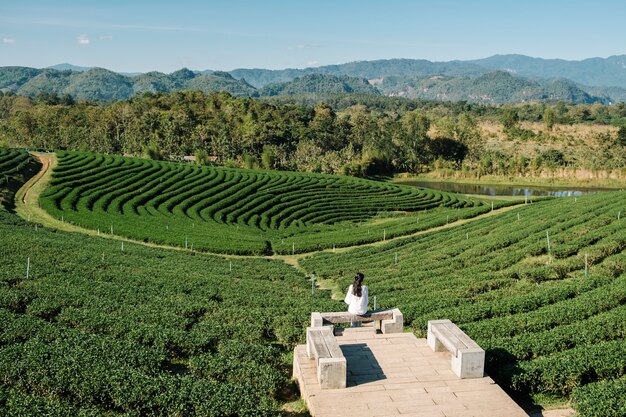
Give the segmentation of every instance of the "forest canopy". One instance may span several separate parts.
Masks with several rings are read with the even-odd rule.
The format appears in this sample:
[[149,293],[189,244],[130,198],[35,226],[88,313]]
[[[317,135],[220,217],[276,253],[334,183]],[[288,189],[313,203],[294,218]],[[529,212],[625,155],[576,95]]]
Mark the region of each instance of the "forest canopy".
[[[0,97],[0,143],[46,150],[65,149],[131,155],[145,155],[157,159],[181,160],[186,155],[195,155],[197,162],[230,166],[330,173],[363,176],[402,172],[417,173],[439,168],[474,170],[480,174],[525,174],[533,170],[560,167],[622,169],[626,165],[625,146],[626,104],[609,105],[534,104],[495,106],[462,102],[450,103],[356,94],[330,94],[323,98],[306,95],[261,99],[237,98],[227,93],[203,93],[199,91],[181,91],[170,93],[144,93],[127,100],[108,103],[76,101],[70,96],[44,94],[31,98],[9,94]],[[585,146],[585,141],[557,128],[560,125],[590,130],[594,146]],[[599,131],[594,126],[607,127]]]

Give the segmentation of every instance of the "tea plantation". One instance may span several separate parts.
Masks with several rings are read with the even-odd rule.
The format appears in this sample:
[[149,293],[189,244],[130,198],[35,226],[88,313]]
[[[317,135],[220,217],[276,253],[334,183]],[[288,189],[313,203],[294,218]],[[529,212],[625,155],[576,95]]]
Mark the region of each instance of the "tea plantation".
[[284,172],[215,168],[88,153],[60,153],[51,186],[42,198],[42,206],[57,218],[96,230],[142,240],[221,253],[248,254],[290,254],[377,241],[426,229],[462,218],[472,217],[491,210],[491,205],[450,194],[347,177]]
[[[624,385],[623,377],[626,373],[626,191],[574,198],[566,198],[529,204],[512,211],[450,229],[422,235],[397,243],[371,248],[358,249],[346,254],[320,254],[300,261],[302,266],[336,282],[343,290],[349,285],[352,271],[364,271],[371,295],[376,295],[381,307],[399,307],[416,333],[424,337],[427,320],[447,318],[456,323],[487,351],[487,372],[520,398],[528,395],[567,399],[574,391],[574,400],[584,416],[624,416],[626,393],[613,397]],[[595,414],[593,409],[605,410]]]
[[0,222],[0,260],[0,415],[15,416],[121,415],[128,416],[162,415],[233,416],[277,415],[290,376],[291,364],[288,355],[296,341],[301,341],[311,310],[336,310],[337,303],[321,292],[312,296],[309,284],[293,269],[280,262],[261,259],[229,260],[214,256],[155,249],[127,243],[122,250],[119,242],[36,227],[7,212]]
[[[302,341],[311,311],[339,311],[346,305],[330,298],[330,291],[312,291],[303,271],[264,257],[228,258],[195,251],[177,251],[54,230],[22,220],[12,212],[14,190],[37,170],[37,162],[23,151],[0,150],[3,198],[0,207],[0,415],[97,416],[256,416],[285,415],[280,406],[292,398],[289,392],[292,346]],[[344,252],[323,252],[300,255],[299,266],[345,291],[355,271],[364,271],[371,296],[376,296],[379,307],[399,307],[406,322],[418,336],[424,336],[427,320],[449,318],[487,350],[487,372],[517,398],[569,400],[581,417],[626,415],[626,191],[535,202],[456,226]],[[382,240],[382,236],[405,235],[491,210],[491,205],[446,194],[355,179],[319,175],[211,168],[83,153],[61,153],[52,183],[40,203],[53,215],[86,227],[137,239],[183,246],[185,239],[199,249],[232,253],[280,253],[301,252]]]

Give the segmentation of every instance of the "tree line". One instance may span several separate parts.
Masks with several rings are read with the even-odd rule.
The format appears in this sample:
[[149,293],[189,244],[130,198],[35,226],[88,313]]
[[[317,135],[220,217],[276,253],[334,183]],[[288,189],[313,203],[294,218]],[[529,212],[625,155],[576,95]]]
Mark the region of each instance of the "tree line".
[[[485,136],[480,127],[480,121],[489,120],[501,125],[509,141],[541,141],[540,135],[522,128],[522,121],[542,122],[548,132],[557,124],[587,123],[623,125],[626,120],[626,106],[622,103],[615,105],[530,104],[514,106],[489,106],[462,102],[448,103],[363,95],[331,95],[323,97],[299,96],[262,100],[234,97],[227,93],[204,93],[197,91],[181,91],[164,94],[144,93],[127,100],[108,103],[92,103],[49,94],[31,98],[7,94],[0,98],[0,143],[40,149],[86,150],[105,153],[148,156],[154,159],[181,159],[186,155],[194,155],[197,163],[258,168],[333,173],[360,176],[391,174],[397,172],[420,173],[434,168],[469,169],[483,174],[500,173],[518,173],[547,166],[577,165],[582,162],[569,160],[557,149],[545,150],[529,155],[486,147]],[[607,146],[594,151],[597,165],[609,161],[618,168],[626,166],[625,148],[626,144],[626,128],[621,127],[616,135],[609,135],[600,141]]]

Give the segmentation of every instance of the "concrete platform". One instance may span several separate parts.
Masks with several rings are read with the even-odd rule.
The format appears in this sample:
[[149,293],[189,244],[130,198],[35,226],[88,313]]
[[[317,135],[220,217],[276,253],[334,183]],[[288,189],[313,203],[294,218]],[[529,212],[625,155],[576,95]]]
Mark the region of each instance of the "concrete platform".
[[347,388],[322,390],[318,384],[314,360],[308,359],[305,345],[297,346],[294,353],[294,377],[298,382],[302,397],[306,402],[312,416],[317,417],[366,417],[402,416],[426,417],[529,417],[490,377],[474,379],[460,379],[450,370],[450,354],[446,352],[433,352],[428,346],[425,339],[418,339],[411,333],[385,334],[373,334],[372,328],[348,329],[336,337],[342,351],[347,360]]

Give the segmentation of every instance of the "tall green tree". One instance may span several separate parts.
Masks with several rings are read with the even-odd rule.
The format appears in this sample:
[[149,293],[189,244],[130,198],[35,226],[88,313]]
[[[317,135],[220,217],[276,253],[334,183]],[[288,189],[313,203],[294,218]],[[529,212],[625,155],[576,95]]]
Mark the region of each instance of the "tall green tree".
[[544,126],[545,126],[547,130],[553,130],[553,129],[555,122],[555,115],[554,111],[551,107],[547,107],[549,108],[546,108],[543,114],[543,118]]
[[516,109],[511,107],[506,107],[503,111],[501,118],[501,122],[505,131],[505,132],[509,132],[514,129],[518,127],[519,123],[519,117],[518,113]]

